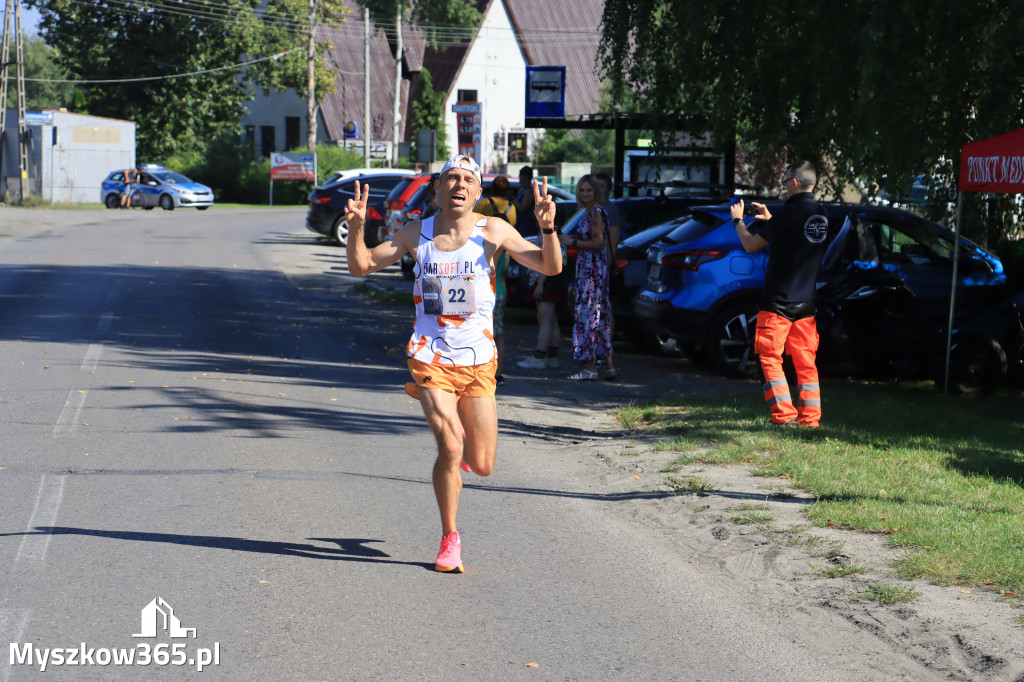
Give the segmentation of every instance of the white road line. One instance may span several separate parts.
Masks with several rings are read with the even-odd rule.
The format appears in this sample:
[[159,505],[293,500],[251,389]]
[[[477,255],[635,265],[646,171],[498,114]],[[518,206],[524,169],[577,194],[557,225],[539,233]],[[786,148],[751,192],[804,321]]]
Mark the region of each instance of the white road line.
[[88,392],[87,390],[78,390],[72,389],[69,394],[66,402],[59,416],[54,429],[54,436],[74,433],[77,429],[79,422],[80,415],[84,406]]
[[104,333],[109,331],[114,314],[113,312],[109,311],[102,314],[99,320],[96,331],[100,333]]
[[[56,521],[62,498],[66,476],[50,476],[44,475],[41,481],[35,507],[27,527],[15,560],[31,560],[40,561],[44,560],[52,535],[51,528]],[[36,531],[38,527],[47,528],[44,532]]]
[[[0,610],[0,642],[4,643],[6,647],[16,643],[20,644],[31,613],[30,611],[22,611]],[[8,682],[14,665],[4,665],[0,670],[0,682]]]
[[104,348],[104,344],[91,344],[88,348],[84,359],[81,366],[81,370],[93,371],[97,368],[98,362],[102,354]]

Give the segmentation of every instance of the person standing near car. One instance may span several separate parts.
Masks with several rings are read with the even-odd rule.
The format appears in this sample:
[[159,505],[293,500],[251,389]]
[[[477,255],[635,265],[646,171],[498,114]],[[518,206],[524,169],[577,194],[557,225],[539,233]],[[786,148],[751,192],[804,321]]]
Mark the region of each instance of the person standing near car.
[[519,189],[514,200],[515,207],[518,215],[517,230],[525,238],[536,234],[538,227],[537,221],[534,215],[534,198],[532,189],[533,169],[529,166],[523,166],[519,172]]
[[124,172],[124,182],[120,199],[121,208],[130,208],[131,204],[131,199],[135,186],[139,180],[139,174],[137,168],[133,167],[128,169]]
[[589,173],[578,181],[576,189],[577,203],[585,211],[575,235],[559,234],[560,241],[567,247],[577,249],[573,336],[573,357],[584,363],[582,369],[565,378],[575,381],[593,381],[601,378],[597,369],[597,359],[606,358],[608,362],[607,371],[613,372],[610,315],[610,297],[608,285],[609,267],[607,252],[607,215],[603,207],[604,195],[601,184]]
[[[504,314],[507,296],[506,287],[506,274],[508,262],[508,254],[502,250],[497,262],[495,281],[496,286],[493,319],[494,340],[497,350],[497,358],[496,381],[498,386],[504,386],[505,380],[502,371],[503,360],[505,355]],[[482,215],[500,217],[515,228],[517,221],[516,207],[512,201],[510,183],[505,176],[496,176],[491,184],[492,196],[477,202],[476,210]]]
[[[763,388],[773,424],[819,427],[822,412],[816,356],[819,340],[815,319],[815,281],[827,246],[828,216],[812,195],[817,180],[815,167],[808,161],[801,161],[788,166],[782,179],[787,201],[772,215],[764,204],[751,202],[756,212],[754,231],[749,230],[743,221],[744,203],[741,199],[731,207],[733,224],[746,252],[753,253],[771,245],[765,276],[765,287],[756,326],[755,352],[759,355],[765,382]],[[783,353],[792,357],[798,383],[795,407],[783,368]]]
[[433,218],[409,223],[387,241],[368,251],[362,238],[370,188],[356,184],[356,194],[347,204],[346,213],[350,234],[346,248],[349,272],[361,277],[390,266],[408,252],[416,257],[414,292],[416,319],[413,334],[407,346],[408,366],[416,383],[406,384],[406,391],[419,400],[437,444],[438,453],[433,468],[433,486],[441,518],[442,540],[435,567],[436,571],[462,573],[461,542],[456,523],[462,480],[460,470],[486,476],[493,472],[497,445],[497,412],[495,394],[496,349],[493,340],[494,272],[498,255],[503,249],[524,266],[552,276],[561,270],[561,255],[554,229],[555,203],[547,192],[547,183],[533,186],[536,219],[542,228],[542,247],[530,243],[506,222],[498,218],[481,216],[473,210],[482,193],[481,167],[469,156],[457,156],[446,162],[435,185],[439,211]]

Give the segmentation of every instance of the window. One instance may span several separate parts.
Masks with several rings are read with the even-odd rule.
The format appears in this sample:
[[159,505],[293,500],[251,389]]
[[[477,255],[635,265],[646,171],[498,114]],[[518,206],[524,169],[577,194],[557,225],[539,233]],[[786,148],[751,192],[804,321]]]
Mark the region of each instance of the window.
[[478,102],[478,91],[474,89],[475,90],[463,90],[461,89],[457,91],[457,102]]
[[261,156],[268,157],[276,151],[275,140],[275,126],[261,126],[260,128],[261,152]]
[[298,148],[300,145],[300,121],[299,117],[285,117],[285,130],[286,138],[285,149],[289,150]]

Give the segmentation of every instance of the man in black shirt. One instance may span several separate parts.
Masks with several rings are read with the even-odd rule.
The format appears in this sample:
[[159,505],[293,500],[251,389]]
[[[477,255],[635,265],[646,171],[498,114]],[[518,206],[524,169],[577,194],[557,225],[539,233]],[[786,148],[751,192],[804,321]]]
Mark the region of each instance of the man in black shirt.
[[[815,281],[826,247],[828,220],[825,211],[813,198],[813,189],[816,183],[816,170],[810,162],[803,161],[789,165],[782,180],[788,199],[773,217],[764,204],[753,203],[758,224],[757,233],[749,231],[743,221],[743,200],[731,207],[733,223],[745,250],[750,254],[772,244],[766,269],[765,288],[757,320],[755,351],[759,356],[765,380],[764,391],[773,423],[817,427],[821,417],[820,390],[815,362],[818,339],[815,320]],[[792,357],[798,381],[798,400],[795,407],[783,369],[783,351]]]

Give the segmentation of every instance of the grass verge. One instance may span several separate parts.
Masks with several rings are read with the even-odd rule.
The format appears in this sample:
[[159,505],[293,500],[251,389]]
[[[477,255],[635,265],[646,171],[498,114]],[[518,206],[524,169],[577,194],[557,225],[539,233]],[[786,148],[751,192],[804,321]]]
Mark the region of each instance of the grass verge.
[[929,383],[902,384],[827,380],[822,387],[824,419],[821,429],[781,429],[771,425],[755,386],[748,395],[669,401],[622,408],[618,418],[625,427],[661,437],[655,447],[678,455],[665,471],[677,471],[694,462],[755,464],[762,475],[785,479],[786,484],[808,490],[818,498],[805,512],[817,524],[886,534],[891,544],[908,550],[896,565],[901,577],[927,579],[940,584],[991,585],[1024,593],[1024,397],[1019,389],[1006,389],[988,398],[944,397]]

